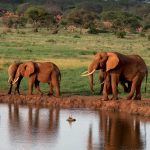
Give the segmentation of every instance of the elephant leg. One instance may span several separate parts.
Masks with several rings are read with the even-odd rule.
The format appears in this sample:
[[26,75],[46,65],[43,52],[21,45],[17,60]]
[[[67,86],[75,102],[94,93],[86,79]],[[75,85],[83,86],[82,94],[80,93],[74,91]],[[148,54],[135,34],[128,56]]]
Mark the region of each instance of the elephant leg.
[[56,95],[55,93],[56,97],[58,97],[60,96],[60,88],[59,81],[58,77],[56,73],[52,73],[52,79],[51,83],[54,88],[55,86],[55,91]]
[[39,83],[41,83],[37,80],[35,80],[35,88],[37,92],[38,93],[42,95],[43,94],[40,89]]
[[109,75],[107,75],[105,81],[104,81],[103,94],[103,100],[109,100],[108,95],[108,90],[107,90],[110,83],[110,79]]
[[128,88],[125,83],[126,82],[121,81],[120,83],[123,88],[124,92],[127,93],[128,93]]
[[33,89],[33,84],[35,79],[31,77],[30,76],[28,83],[28,94],[31,95],[32,95]]
[[13,84],[12,86],[12,82],[10,85],[10,87],[8,93],[9,94],[11,94]]
[[19,77],[15,90],[15,94],[17,90],[17,94],[21,95],[20,94],[20,90],[19,92],[20,84],[20,83],[23,77]]
[[112,100],[118,100],[118,89],[117,89],[119,81],[119,74],[112,73],[111,76],[111,81],[112,93],[113,95]]
[[128,100],[132,99],[133,96],[135,92],[139,78],[139,76],[137,74],[132,81],[131,89],[126,99]]
[[140,78],[141,77],[138,81],[136,88],[136,96],[135,94],[134,100],[141,100],[141,89],[142,81],[144,78],[144,74],[140,74]]
[[53,95],[53,87],[52,83],[48,83],[50,88],[50,92],[48,93],[49,97],[51,95]]
[[134,98],[134,100],[141,100],[141,83],[139,83],[136,87],[136,94]]
[[104,86],[104,85],[105,84],[100,82],[101,85],[100,94],[102,94]]

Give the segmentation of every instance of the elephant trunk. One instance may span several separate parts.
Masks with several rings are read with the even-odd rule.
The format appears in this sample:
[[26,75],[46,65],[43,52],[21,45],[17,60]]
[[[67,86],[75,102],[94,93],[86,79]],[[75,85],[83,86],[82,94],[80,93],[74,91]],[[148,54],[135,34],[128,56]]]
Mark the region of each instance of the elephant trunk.
[[90,89],[92,93],[94,92],[93,87],[93,74],[95,69],[95,67],[94,69],[92,64],[91,63],[88,67],[88,73],[89,73],[93,72],[93,73],[88,76]]
[[12,79],[12,78],[13,77],[9,76],[8,83],[10,83],[11,85]]

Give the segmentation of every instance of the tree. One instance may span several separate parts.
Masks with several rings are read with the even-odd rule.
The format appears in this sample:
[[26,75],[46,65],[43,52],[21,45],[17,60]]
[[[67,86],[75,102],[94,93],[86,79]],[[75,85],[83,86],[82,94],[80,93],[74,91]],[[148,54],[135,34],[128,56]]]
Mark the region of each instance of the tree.
[[48,13],[44,7],[38,6],[33,6],[29,7],[26,11],[26,14],[28,18],[31,22],[36,31],[38,31],[38,27],[44,26],[48,27],[51,23],[55,23],[54,17],[50,14]]
[[98,15],[96,13],[87,11],[88,10],[80,9],[74,9],[72,10],[65,15],[67,16],[65,16],[68,23],[68,24],[72,24],[76,26],[80,27],[80,33],[82,32],[82,28],[86,28],[90,27],[91,24],[95,24],[93,23],[97,20],[95,19],[98,19]]
[[135,30],[140,26],[141,26],[140,22],[140,18],[131,14],[127,13],[128,12],[112,11],[106,11],[108,12],[103,12],[101,15],[102,22],[103,21],[108,21],[112,22],[113,26],[114,29],[117,30],[124,30],[128,28],[128,29]]

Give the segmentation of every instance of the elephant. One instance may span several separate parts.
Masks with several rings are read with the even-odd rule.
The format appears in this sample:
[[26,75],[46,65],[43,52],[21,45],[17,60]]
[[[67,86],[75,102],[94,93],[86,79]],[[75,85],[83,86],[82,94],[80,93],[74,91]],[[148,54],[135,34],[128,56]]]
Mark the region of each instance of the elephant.
[[15,85],[15,92],[14,93],[18,92],[16,93],[20,94],[19,89],[20,83],[23,77],[21,76],[18,78],[16,82],[14,82],[15,77],[16,73],[17,70],[20,65],[22,65],[22,63],[20,62],[14,62],[16,63],[12,63],[8,68],[8,75],[9,77],[8,82],[10,85],[9,89],[8,94],[11,94],[13,85]]
[[[100,69],[99,74],[99,78],[101,86],[100,93],[101,95],[103,90],[104,85],[104,81],[106,76],[106,71],[105,71],[102,69]],[[128,93],[130,91],[131,87],[131,86],[130,82],[128,82],[122,79],[120,79],[120,83],[123,88],[124,92]],[[108,94],[112,94],[111,83],[109,83],[107,87],[107,90]],[[93,91],[93,84],[94,83],[90,84],[90,89],[92,93]],[[129,86],[126,86],[126,82],[128,85]]]
[[28,94],[31,95],[32,95],[33,89],[33,85],[35,85],[35,89],[36,89],[38,93],[42,94],[41,90],[40,89],[39,84],[40,82],[47,83],[49,84],[50,90],[48,94],[48,95],[52,95],[53,93],[53,89],[55,86],[55,96],[58,97],[60,96],[60,86],[61,74],[59,69],[54,63],[50,62],[37,62],[29,61],[24,63],[18,67],[14,81],[17,82],[17,80],[21,77],[19,76],[25,77],[29,77],[28,86]]
[[[106,76],[106,71],[103,69],[97,68],[97,70],[100,69],[99,74],[99,78],[101,89],[100,90],[100,94],[102,94],[103,89],[104,85],[104,81]],[[129,81],[125,81],[125,79],[121,78],[120,79],[120,83],[123,88],[123,89],[125,93],[129,93],[129,92],[131,88],[131,83]],[[92,94],[94,92],[93,87],[93,76],[91,81],[91,75],[89,78],[90,90]],[[108,94],[112,94],[111,83],[109,83],[111,82],[107,83],[107,90]],[[89,71],[86,71],[82,73],[81,76],[88,76],[85,74]],[[126,82],[128,85],[129,86],[126,86]],[[90,66],[89,64],[88,69]]]
[[[116,52],[97,52],[94,57],[88,68],[88,74],[85,75],[88,76],[89,76],[89,81],[91,90],[93,90],[93,74],[95,71],[96,70],[101,69],[105,71],[106,72],[106,76],[104,81],[103,94],[103,100],[109,100],[108,95],[108,88],[110,84],[112,91],[113,95],[112,99],[115,100],[119,99],[118,98],[118,93],[117,89],[119,81],[120,81],[123,83],[127,82],[130,90],[126,99],[130,100],[131,99],[134,97],[135,100],[141,100],[141,85],[144,78],[146,75],[146,85],[147,83],[148,69],[143,59],[138,55],[126,55]],[[145,88],[146,90],[146,86],[145,84]],[[134,95],[135,93],[135,97]]]
[[[125,93],[129,93],[129,92],[131,88],[131,82],[124,80],[126,79],[120,78],[120,82],[119,82],[121,85]],[[102,69],[100,69],[99,76],[99,78],[101,86],[100,95],[102,93],[104,85],[104,81],[106,76],[106,71],[105,71]],[[107,87],[107,90],[108,94],[112,94],[111,83],[109,83]],[[92,92],[93,89],[93,84],[91,85],[90,83],[91,87],[90,85],[91,89]],[[127,82],[127,86],[126,84]]]

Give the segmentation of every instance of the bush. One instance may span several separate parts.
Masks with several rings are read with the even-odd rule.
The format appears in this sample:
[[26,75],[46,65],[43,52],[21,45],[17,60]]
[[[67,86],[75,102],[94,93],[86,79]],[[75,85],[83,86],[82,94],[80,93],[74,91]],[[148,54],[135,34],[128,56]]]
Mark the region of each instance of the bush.
[[87,28],[98,19],[98,15],[96,13],[87,11],[88,10],[80,9],[74,9],[70,11],[66,14],[64,16],[68,24],[74,25],[76,26],[83,27]]
[[23,17],[11,16],[9,17],[3,17],[2,21],[5,26],[9,28],[14,28],[25,27],[26,23],[27,23],[27,19]]
[[150,42],[150,35],[149,33],[148,37],[147,37]]
[[98,34],[99,32],[99,30],[94,26],[90,26],[88,32],[90,34]]
[[48,30],[51,25],[55,25],[57,23],[56,20],[52,14],[48,13],[48,12],[44,7],[38,6],[32,6],[28,8],[25,13],[28,19],[33,26],[33,27],[38,29],[38,28],[42,26],[43,27],[47,27]]
[[127,29],[134,30],[134,31],[139,27],[141,26],[140,22],[141,20],[142,19],[138,17],[126,12],[118,11],[106,11],[102,13],[101,16],[102,21],[108,21],[112,23],[114,25],[111,27],[117,30],[122,30]]
[[65,19],[61,19],[63,20],[60,20],[60,24],[63,26],[66,26],[67,25],[67,21]]
[[116,36],[119,38],[125,38],[126,32],[124,31],[118,31],[117,33],[116,31]]

